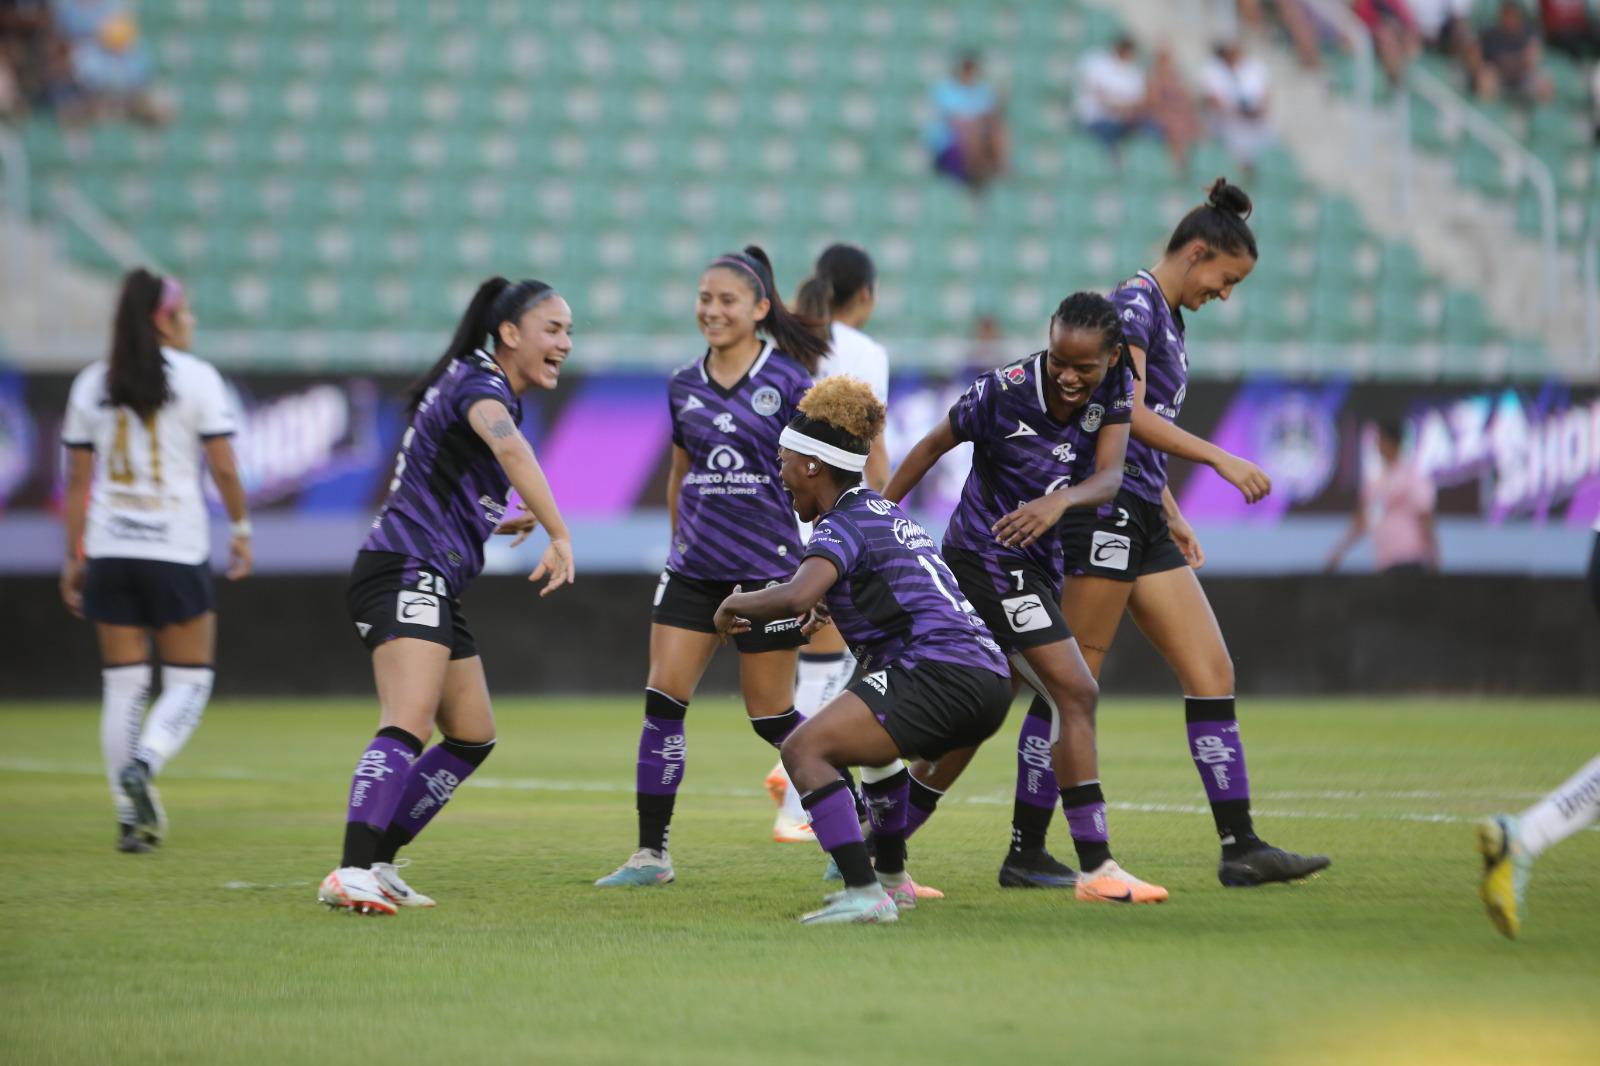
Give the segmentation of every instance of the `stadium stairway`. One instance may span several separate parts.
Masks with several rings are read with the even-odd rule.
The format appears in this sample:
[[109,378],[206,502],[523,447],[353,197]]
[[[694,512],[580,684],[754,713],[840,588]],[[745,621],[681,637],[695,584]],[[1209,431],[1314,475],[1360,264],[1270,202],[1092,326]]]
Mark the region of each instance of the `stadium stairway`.
[[[1577,372],[1583,344],[1578,265],[1569,249],[1561,250],[1559,304],[1564,310],[1549,327],[1542,328],[1531,310],[1542,305],[1541,254],[1536,240],[1518,227],[1516,197],[1491,198],[1457,181],[1455,163],[1420,149],[1411,153],[1411,196],[1405,204],[1399,198],[1401,155],[1394,149],[1400,133],[1394,108],[1378,104],[1369,149],[1361,137],[1358,109],[1348,96],[1330,92],[1325,75],[1306,71],[1290,49],[1275,41],[1251,41],[1251,47],[1269,66],[1277,131],[1307,180],[1326,193],[1346,197],[1359,208],[1361,223],[1386,239],[1410,249],[1424,270],[1479,298],[1492,324],[1488,331],[1516,340],[1487,350],[1483,371],[1536,372],[1556,360],[1563,371]],[[1176,32],[1172,0],[1086,0],[1119,14],[1144,46],[1171,45],[1192,81],[1210,55],[1210,43],[1231,31],[1231,20],[1202,17],[1207,32]],[[1445,330],[1446,342],[1483,336],[1463,322]],[[1387,285],[1376,299],[1398,314],[1405,298]],[[1181,5],[1189,15],[1201,15],[1201,4]],[[1447,307],[1461,298],[1455,294],[1444,295]]]

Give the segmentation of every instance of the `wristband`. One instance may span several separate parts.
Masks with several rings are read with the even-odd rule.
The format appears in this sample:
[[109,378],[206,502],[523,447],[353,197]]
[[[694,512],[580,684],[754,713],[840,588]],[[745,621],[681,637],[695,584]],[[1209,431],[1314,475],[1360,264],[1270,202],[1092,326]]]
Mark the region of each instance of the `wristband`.
[[252,534],[252,527],[250,519],[247,518],[231,523],[230,530],[231,537],[250,537]]

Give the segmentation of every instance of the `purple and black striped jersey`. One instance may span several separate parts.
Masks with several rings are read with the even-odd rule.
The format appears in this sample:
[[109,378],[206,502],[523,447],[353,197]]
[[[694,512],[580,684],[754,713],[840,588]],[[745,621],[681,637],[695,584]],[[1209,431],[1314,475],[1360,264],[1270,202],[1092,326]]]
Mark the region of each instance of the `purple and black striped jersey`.
[[803,365],[767,344],[743,379],[729,390],[715,383],[705,367],[710,353],[673,373],[668,390],[674,444],[687,450],[691,466],[680,485],[676,528],[667,565],[672,572],[690,578],[719,581],[756,581],[787,580],[798,566],[801,541],[793,505],[779,478],[779,437],[813,380]]
[[944,538],[944,546],[990,555],[1007,554],[1019,555],[1049,575],[1061,575],[1063,565],[1059,537],[1042,537],[1023,549],[1001,548],[991,529],[1007,513],[1058,488],[1085,480],[1094,470],[1099,428],[1131,421],[1134,381],[1126,360],[1112,367],[1088,401],[1063,424],[1048,413],[1043,352],[981,376],[949,411],[949,420],[956,439],[974,443],[972,465]]
[[455,361],[424,394],[403,437],[388,495],[361,549],[398,553],[427,561],[448,578],[455,595],[483,570],[483,544],[504,517],[510,484],[497,459],[467,421],[467,412],[478,400],[494,399],[504,403],[514,420],[520,420],[521,404],[495,361],[480,350]]
[[1004,676],[1010,671],[1004,656],[969,603],[962,597],[956,581],[927,532],[895,504],[863,486],[843,493],[833,509],[818,518],[804,553],[829,560],[837,569],[840,577],[824,597],[835,625],[850,647],[863,673],[893,664],[904,668],[928,661],[987,669]]
[[[1155,278],[1144,270],[1115,289],[1109,297],[1120,313],[1123,332],[1128,344],[1146,351],[1144,404],[1167,422],[1176,422],[1186,396],[1188,370],[1182,314],[1170,308]],[[1160,504],[1167,479],[1167,454],[1131,438],[1128,447],[1124,488],[1148,502]]]

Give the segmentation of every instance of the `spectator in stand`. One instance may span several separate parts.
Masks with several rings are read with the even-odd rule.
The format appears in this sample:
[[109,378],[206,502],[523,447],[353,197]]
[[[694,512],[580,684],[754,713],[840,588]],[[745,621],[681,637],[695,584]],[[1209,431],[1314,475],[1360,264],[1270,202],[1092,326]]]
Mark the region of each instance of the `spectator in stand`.
[[1391,85],[1397,87],[1403,84],[1407,67],[1420,50],[1422,40],[1418,25],[1406,0],[1355,0],[1351,10],[1367,27],[1372,36],[1375,50]]
[[1460,64],[1471,90],[1481,98],[1491,94],[1493,74],[1484,62],[1480,39],[1470,19],[1475,0],[1407,0],[1425,46],[1454,59]]
[[73,76],[83,95],[78,102],[82,109],[79,119],[122,118],[159,126],[171,120],[171,109],[155,90],[153,64],[141,40],[137,20],[124,0],[55,0],[55,22],[70,49]]
[[1204,71],[1202,81],[1205,106],[1213,129],[1247,179],[1253,176],[1256,161],[1262,152],[1276,140],[1266,117],[1269,103],[1269,82],[1267,68],[1258,58],[1246,56],[1237,40],[1217,45]]
[[1076,117],[1082,126],[1105,144],[1115,158],[1123,141],[1139,132],[1158,136],[1162,133],[1149,114],[1146,76],[1138,62],[1136,46],[1131,38],[1124,36],[1115,41],[1110,50],[1091,52],[1081,62],[1075,100]]
[[1009,135],[1000,98],[994,87],[982,79],[978,56],[968,51],[958,58],[954,76],[941,80],[933,89],[934,122],[926,136],[935,171],[963,183],[976,192],[993,179],[1006,173],[1009,166]]
[[1201,137],[1200,121],[1194,100],[1178,69],[1170,48],[1164,46],[1155,51],[1148,81],[1148,109],[1151,121],[1158,127],[1177,171],[1181,174],[1187,173],[1191,148]]
[[1548,102],[1554,95],[1553,81],[1542,68],[1542,51],[1538,34],[1518,0],[1503,0],[1494,23],[1481,33],[1481,46],[1486,67],[1489,73],[1484,97],[1490,100],[1503,90],[1526,102],[1537,103]]
[[1372,536],[1376,568],[1383,573],[1432,572],[1439,569],[1439,555],[1434,520],[1436,489],[1431,480],[1410,460],[1402,457],[1402,424],[1397,420],[1382,420],[1375,425],[1376,457],[1368,456],[1357,512],[1327,561],[1327,572],[1335,572],[1349,549],[1367,532]]
[[[1321,52],[1330,29],[1298,0],[1276,0],[1273,4],[1278,23],[1288,35],[1303,66],[1309,70],[1319,69],[1321,64]],[[1257,35],[1264,35],[1270,24],[1264,0],[1237,0],[1237,13],[1242,24]]]
[[47,0],[0,0],[0,118],[21,119],[33,102],[50,103],[48,72],[50,48],[53,36],[51,16]]
[[1588,0],[1539,0],[1539,12],[1545,41],[1552,47],[1581,60],[1595,58],[1600,52],[1600,21]]

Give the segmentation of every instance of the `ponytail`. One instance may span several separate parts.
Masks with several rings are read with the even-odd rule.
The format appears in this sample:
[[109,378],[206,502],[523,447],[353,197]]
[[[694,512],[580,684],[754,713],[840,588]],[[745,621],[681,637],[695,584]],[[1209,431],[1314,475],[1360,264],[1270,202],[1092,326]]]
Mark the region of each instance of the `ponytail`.
[[1218,252],[1236,255],[1247,255],[1252,259],[1259,258],[1256,240],[1247,222],[1253,210],[1252,200],[1244,190],[1219,177],[1208,189],[1207,202],[1191,210],[1181,221],[1173,233],[1166,249],[1168,254],[1175,253],[1197,238],[1207,245],[1212,256]]
[[412,383],[407,390],[408,410],[415,410],[427,392],[455,361],[479,349],[487,352],[498,343],[497,330],[504,321],[518,321],[529,308],[555,294],[554,288],[546,283],[529,279],[514,283],[496,275],[482,283],[470,301],[443,355],[421,376]]
[[757,323],[780,351],[802,363],[810,373],[815,374],[823,357],[830,353],[830,343],[825,332],[826,319],[807,314],[796,314],[786,308],[774,283],[772,265],[765,251],[757,245],[748,245],[743,252],[721,256],[711,264],[726,267],[747,278],[758,300],[769,300],[769,313]]
[[142,420],[147,420],[172,398],[156,322],[166,286],[177,286],[142,268],[136,268],[125,275],[115,316],[105,384],[108,402],[113,406],[130,408]]

